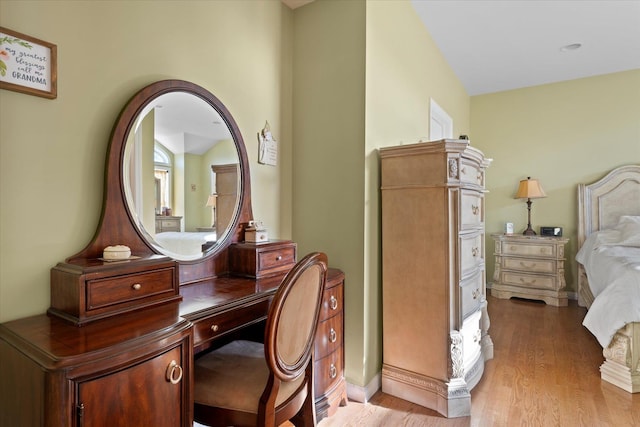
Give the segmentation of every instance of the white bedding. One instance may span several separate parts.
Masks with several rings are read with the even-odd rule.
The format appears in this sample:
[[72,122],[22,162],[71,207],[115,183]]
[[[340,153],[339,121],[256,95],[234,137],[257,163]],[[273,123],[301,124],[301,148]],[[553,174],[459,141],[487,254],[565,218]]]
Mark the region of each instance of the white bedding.
[[620,222],[615,228],[596,232],[589,236],[576,256],[576,260],[583,264],[589,281],[589,286],[595,299],[582,323],[597,339],[605,349],[610,343],[617,330],[632,322],[640,322],[640,217],[622,217]]
[[216,232],[162,232],[155,235],[155,241],[161,245],[165,254],[167,251],[175,254],[178,259],[195,259],[202,256],[202,245],[207,242],[216,241]]

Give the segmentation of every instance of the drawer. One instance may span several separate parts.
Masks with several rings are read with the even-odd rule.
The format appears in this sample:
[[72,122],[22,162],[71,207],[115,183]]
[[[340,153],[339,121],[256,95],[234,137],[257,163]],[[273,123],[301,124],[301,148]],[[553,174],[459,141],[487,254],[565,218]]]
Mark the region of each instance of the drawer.
[[477,269],[479,265],[482,265],[484,261],[483,257],[484,233],[472,233],[468,234],[459,234],[460,242],[460,252],[461,272],[462,278],[473,272],[473,270]]
[[319,316],[319,322],[323,321],[340,313],[342,313],[343,309],[343,285],[341,284],[331,288],[325,289],[323,296],[323,299],[321,309]]
[[464,321],[461,331],[463,340],[463,350],[464,352],[463,361],[465,368],[465,372],[468,372],[474,361],[481,356],[481,331],[480,326],[481,312],[477,310],[477,312]]
[[507,255],[532,256],[543,257],[556,257],[555,245],[551,244],[537,243],[532,241],[527,243],[511,242],[503,242],[501,249],[502,249],[502,254]]
[[512,257],[503,257],[502,260],[503,264],[502,268],[504,269],[538,273],[547,273],[551,274],[555,272],[556,268],[556,261],[548,259],[527,258],[527,259]]
[[343,348],[339,347],[336,351],[321,359],[316,358],[314,362],[314,391],[315,396],[323,396],[327,391],[332,389],[343,377]]
[[194,321],[194,347],[198,347],[203,344],[216,338],[236,330],[240,328],[257,322],[266,319],[270,303],[269,299],[244,307],[231,309],[225,312]]
[[229,246],[229,257],[230,269],[232,273],[237,275],[254,278],[261,278],[281,274],[285,274],[296,264],[296,255],[297,245],[290,241],[270,241],[262,243],[254,243],[250,242],[240,243],[236,243]]
[[559,283],[554,275],[541,275],[529,274],[506,271],[501,271],[501,278],[500,282],[505,285],[513,285],[521,287],[536,289],[548,289],[555,290],[559,289]]
[[460,206],[461,228],[463,229],[476,228],[481,227],[484,221],[484,217],[483,194],[478,192],[467,190],[461,190],[461,197]]
[[258,276],[268,273],[272,273],[289,270],[295,265],[296,259],[295,249],[292,246],[278,249],[260,252],[258,256]]
[[180,225],[180,221],[178,220],[161,220],[160,223],[163,230],[169,229],[171,228],[175,228],[179,229]]
[[474,161],[463,157],[461,160],[460,176],[460,180],[464,183],[468,183],[480,186],[484,186],[484,170]]
[[342,346],[343,340],[343,317],[341,313],[333,317],[318,324],[318,326],[315,338],[315,357],[320,358],[324,357],[330,353],[334,352],[337,348]]
[[480,271],[470,278],[461,282],[461,305],[462,319],[466,318],[478,310],[483,299],[484,299],[483,292],[483,275]]
[[143,273],[127,275],[87,281],[87,310],[93,310],[105,307],[153,297],[160,294],[168,293],[170,294],[174,292],[174,268],[167,268]]

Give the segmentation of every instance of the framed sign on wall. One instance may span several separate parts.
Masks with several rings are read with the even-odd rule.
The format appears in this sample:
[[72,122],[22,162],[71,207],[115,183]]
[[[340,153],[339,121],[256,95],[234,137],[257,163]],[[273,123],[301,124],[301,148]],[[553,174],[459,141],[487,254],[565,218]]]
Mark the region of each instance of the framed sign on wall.
[[0,89],[5,89],[53,99],[57,97],[57,45],[5,28],[0,26]]

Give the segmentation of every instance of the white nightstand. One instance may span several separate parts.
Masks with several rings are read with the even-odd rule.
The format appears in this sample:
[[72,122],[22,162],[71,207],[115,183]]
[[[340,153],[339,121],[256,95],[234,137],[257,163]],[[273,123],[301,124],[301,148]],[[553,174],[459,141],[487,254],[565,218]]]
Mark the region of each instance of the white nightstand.
[[568,302],[567,293],[564,289],[566,285],[564,274],[564,246],[570,239],[558,237],[492,234],[495,244],[495,270],[491,292],[492,296],[503,299],[514,297],[541,300],[551,305],[560,306],[566,306]]

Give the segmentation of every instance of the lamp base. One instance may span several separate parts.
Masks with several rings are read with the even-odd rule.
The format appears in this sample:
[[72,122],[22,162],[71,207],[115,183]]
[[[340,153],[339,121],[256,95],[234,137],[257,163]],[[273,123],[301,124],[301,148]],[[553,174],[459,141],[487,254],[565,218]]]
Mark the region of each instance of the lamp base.
[[533,236],[538,234],[529,226],[523,233],[523,235],[524,235]]

